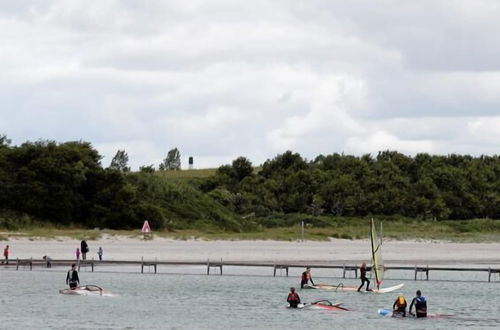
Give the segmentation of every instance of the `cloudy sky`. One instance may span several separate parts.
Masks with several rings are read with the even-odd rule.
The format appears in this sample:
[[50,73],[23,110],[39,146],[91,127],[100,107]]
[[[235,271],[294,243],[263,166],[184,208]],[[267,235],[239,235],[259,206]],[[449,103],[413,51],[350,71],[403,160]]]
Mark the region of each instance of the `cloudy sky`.
[[310,159],[317,155],[338,152],[357,155],[389,149],[412,155],[419,152],[435,153],[499,154],[500,136],[500,0],[461,1],[287,0],[91,1],[2,1],[0,7],[0,134],[6,134],[16,145],[27,140],[49,139],[58,141],[89,140],[104,157],[102,165],[107,166],[118,149],[127,150],[133,168],[146,164],[158,164],[172,147],[180,148],[184,167],[188,156],[194,156],[196,168],[217,167],[243,154],[256,165],[287,150],[293,150]]

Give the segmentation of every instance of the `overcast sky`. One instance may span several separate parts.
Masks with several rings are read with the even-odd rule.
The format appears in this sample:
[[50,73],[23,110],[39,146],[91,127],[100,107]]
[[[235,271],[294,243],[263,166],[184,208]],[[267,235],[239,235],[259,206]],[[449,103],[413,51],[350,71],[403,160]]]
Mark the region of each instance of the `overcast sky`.
[[147,164],[158,164],[174,146],[180,149],[184,168],[189,155],[195,157],[195,168],[218,167],[243,154],[256,165],[287,150],[293,150],[312,160],[317,155],[338,152],[359,155],[389,149],[412,155],[419,152],[438,154],[499,154],[500,142],[500,1],[407,1],[261,0],[194,1],[57,1],[2,1],[0,5],[0,134],[6,134],[16,145],[28,140],[48,139],[58,141],[87,140],[104,156],[103,165],[107,166],[118,149],[127,150],[132,168]]

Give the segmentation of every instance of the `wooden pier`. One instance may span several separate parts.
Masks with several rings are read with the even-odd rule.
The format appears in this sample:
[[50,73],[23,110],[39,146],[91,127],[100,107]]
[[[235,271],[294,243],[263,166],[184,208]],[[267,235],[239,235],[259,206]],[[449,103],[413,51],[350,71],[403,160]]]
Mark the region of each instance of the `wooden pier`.
[[[285,276],[289,276],[289,270],[292,268],[305,269],[306,265],[314,269],[323,269],[342,270],[342,279],[351,274],[355,276],[349,276],[357,279],[358,273],[359,265],[355,264],[348,265],[344,264],[339,265],[311,264],[292,264],[261,262],[223,262],[223,260],[217,261],[171,261],[149,260],[142,258],[136,261],[132,260],[82,260],[78,261],[65,259],[51,259],[49,260],[28,258],[30,259],[21,259],[9,260],[9,264],[2,264],[0,267],[16,266],[16,270],[23,269],[27,269],[31,270],[36,266],[45,268],[58,267],[68,267],[75,262],[80,270],[89,268],[93,272],[100,266],[140,266],[140,272],[143,273],[146,267],[153,268],[155,275],[158,271],[159,266],[197,266],[206,267],[206,274],[210,275],[211,269],[218,269],[218,275],[223,275],[223,268],[230,267],[252,267],[271,268],[273,271],[271,275],[275,277],[285,270]],[[425,280],[430,280],[430,272],[478,272],[488,274],[487,282],[491,282],[496,274],[500,275],[500,268],[486,267],[461,267],[423,266],[416,265],[412,266],[385,266],[386,271],[396,270],[413,272],[415,281],[419,280],[417,275],[422,274],[421,279],[425,274]]]

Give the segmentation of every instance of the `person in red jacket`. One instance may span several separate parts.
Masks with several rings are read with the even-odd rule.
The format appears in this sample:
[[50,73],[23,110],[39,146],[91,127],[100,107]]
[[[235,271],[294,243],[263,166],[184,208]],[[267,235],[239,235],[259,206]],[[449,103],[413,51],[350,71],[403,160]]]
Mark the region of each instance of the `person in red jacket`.
[[315,285],[312,279],[311,274],[311,269],[308,265],[306,268],[306,271],[302,273],[301,282],[301,288],[302,288],[310,281],[313,286]]
[[5,260],[1,262],[3,263],[1,264],[4,264],[4,261],[7,265],[8,264],[9,250],[9,245],[6,245],[5,249],[4,247],[3,255]]
[[293,287],[291,287],[288,295],[287,302],[288,302],[290,307],[293,308],[297,308],[299,303],[301,302],[299,295],[295,292],[295,288]]

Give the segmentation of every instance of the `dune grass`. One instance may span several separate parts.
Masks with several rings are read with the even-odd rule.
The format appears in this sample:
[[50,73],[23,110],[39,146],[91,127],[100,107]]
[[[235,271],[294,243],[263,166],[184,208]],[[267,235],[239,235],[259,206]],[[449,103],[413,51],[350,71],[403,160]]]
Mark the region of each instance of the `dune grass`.
[[[500,242],[500,220],[482,219],[454,221],[427,221],[406,219],[386,220],[383,226],[384,238],[394,240],[441,240],[457,242]],[[221,240],[268,240],[295,241],[301,239],[301,230],[299,225],[294,226],[275,228],[262,228],[258,231],[244,232],[230,232],[214,229],[199,230],[193,229],[166,231],[155,231],[153,236],[183,240],[192,239]],[[66,238],[96,240],[106,236],[120,236],[134,238],[142,238],[141,230],[93,230],[78,228],[64,228],[44,225],[42,226],[32,226],[18,230],[0,230],[0,240],[20,238],[39,239],[55,239]],[[313,227],[305,225],[304,240],[326,241],[331,238],[350,239],[369,239],[369,227],[366,219],[346,218],[333,218],[326,227]]]
[[155,174],[162,177],[175,179],[184,178],[204,178],[209,177],[214,175],[217,170],[216,168],[211,168],[207,169],[197,169],[179,170],[157,171],[156,170]]

